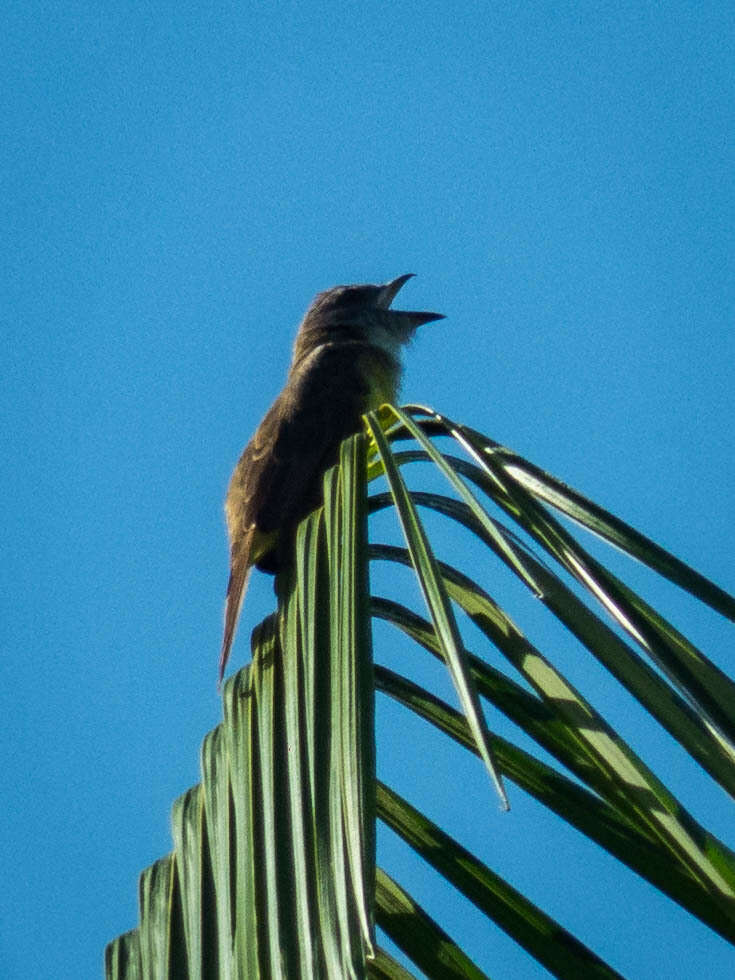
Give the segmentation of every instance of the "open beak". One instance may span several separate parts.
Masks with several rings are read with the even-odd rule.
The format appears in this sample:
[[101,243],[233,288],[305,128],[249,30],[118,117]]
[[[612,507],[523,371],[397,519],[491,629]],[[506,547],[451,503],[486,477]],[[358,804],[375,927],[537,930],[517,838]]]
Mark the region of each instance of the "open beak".
[[[392,301],[403,286],[414,274],[405,274],[383,285],[377,300],[377,304],[380,308],[387,309],[391,306]],[[391,312],[415,328],[422,324],[442,319],[445,315],[430,312],[418,311],[396,311]]]

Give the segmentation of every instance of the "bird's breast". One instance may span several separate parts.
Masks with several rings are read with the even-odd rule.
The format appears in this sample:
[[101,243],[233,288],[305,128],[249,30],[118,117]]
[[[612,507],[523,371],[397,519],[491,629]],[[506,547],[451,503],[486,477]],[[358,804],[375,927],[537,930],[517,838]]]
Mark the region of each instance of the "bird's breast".
[[397,401],[400,386],[401,370],[400,365],[381,349],[368,349],[360,353],[360,373],[366,384],[367,390],[367,400],[365,411],[375,410],[382,404],[386,402],[393,403]]

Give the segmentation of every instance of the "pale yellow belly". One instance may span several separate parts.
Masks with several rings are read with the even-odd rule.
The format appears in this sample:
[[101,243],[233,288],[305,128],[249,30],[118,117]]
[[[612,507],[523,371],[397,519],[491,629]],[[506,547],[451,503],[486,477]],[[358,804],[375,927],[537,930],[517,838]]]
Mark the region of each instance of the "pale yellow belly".
[[392,367],[388,367],[382,358],[378,358],[363,354],[363,377],[368,378],[369,391],[366,411],[375,410],[382,404],[386,402],[396,403],[399,395],[400,381],[400,371]]

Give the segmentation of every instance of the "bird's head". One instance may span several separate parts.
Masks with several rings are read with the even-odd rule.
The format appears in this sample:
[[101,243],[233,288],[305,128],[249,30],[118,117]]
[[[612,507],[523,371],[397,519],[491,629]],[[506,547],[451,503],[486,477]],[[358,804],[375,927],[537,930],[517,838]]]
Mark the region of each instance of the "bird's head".
[[443,314],[421,311],[392,310],[391,304],[398,292],[414,274],[406,274],[384,284],[339,285],[318,294],[307,311],[299,329],[294,350],[294,362],[321,343],[345,340],[357,340],[379,346],[397,358],[401,346],[410,340],[418,326],[444,318]]

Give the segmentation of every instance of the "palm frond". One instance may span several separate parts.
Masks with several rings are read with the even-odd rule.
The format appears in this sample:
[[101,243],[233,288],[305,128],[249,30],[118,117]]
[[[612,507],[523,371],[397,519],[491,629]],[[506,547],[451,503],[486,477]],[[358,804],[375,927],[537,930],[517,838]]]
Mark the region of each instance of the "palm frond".
[[[487,546],[591,657],[595,658],[714,781],[735,796],[735,684],[704,653],[589,552],[560,520],[566,519],[652,569],[729,619],[735,619],[734,598],[636,530],[555,478],[476,431],[421,406],[386,407],[365,417],[367,436],[345,442],[339,464],[324,476],[324,507],[307,518],[298,529],[294,567],[277,580],[278,608],[253,633],[253,663],[226,683],[223,723],[204,740],[201,757],[202,782],[173,804],[174,851],[140,875],[140,926],[108,945],[104,962],[108,978],[168,975],[202,977],[382,977],[403,980],[412,975],[376,939],[375,924],[428,977],[484,977],[484,972],[389,872],[376,867],[375,819],[379,818],[464,896],[556,976],[567,978],[621,976],[567,930],[376,776],[374,697],[377,689],[483,760],[505,807],[504,777],[535,799],[729,941],[735,944],[735,853],[690,813],[661,778],[606,720],[605,712],[564,676],[550,653],[531,643],[501,602],[482,583],[434,555],[422,514],[440,514]],[[397,670],[372,664],[370,617],[381,619],[447,666],[461,711]],[[427,617],[394,598],[369,595],[368,561],[411,567],[420,586]],[[367,541],[367,514],[395,506],[404,546]],[[487,728],[483,700],[547,753],[550,763]],[[430,463],[447,485],[447,495],[410,488],[405,475],[417,463]],[[466,647],[460,621],[476,626],[476,639],[508,664],[508,674]],[[367,481],[383,475],[388,488],[367,498]],[[443,450],[445,439],[465,456]],[[396,448],[410,438],[416,448]]]

